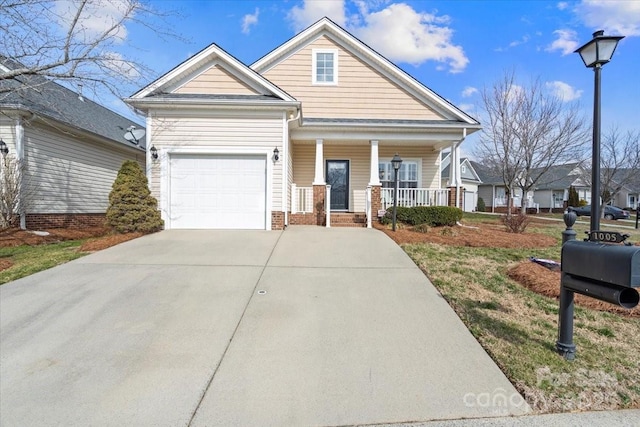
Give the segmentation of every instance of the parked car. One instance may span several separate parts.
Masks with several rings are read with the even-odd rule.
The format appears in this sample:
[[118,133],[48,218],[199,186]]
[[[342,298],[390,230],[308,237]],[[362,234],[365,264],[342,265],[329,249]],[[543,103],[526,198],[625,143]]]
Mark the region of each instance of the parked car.
[[[629,219],[630,215],[628,211],[623,210],[615,206],[605,205],[604,208],[604,218],[610,220],[625,219]],[[591,212],[591,205],[587,205],[582,207],[569,207],[568,210],[575,212],[579,216],[590,216]]]

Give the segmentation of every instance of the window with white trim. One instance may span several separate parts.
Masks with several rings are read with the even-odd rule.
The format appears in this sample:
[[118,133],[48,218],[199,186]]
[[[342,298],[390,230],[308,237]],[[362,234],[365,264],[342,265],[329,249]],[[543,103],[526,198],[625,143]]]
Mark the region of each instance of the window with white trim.
[[[418,188],[419,175],[418,172],[418,162],[416,161],[404,160],[398,172],[399,188]],[[381,161],[379,164],[379,177],[383,188],[394,188],[394,174],[395,172],[390,161]]]
[[461,165],[461,173],[466,173],[466,167],[465,165]]
[[313,50],[312,80],[313,84],[326,85],[337,85],[338,81],[338,51],[335,49],[327,49],[323,50],[317,49]]

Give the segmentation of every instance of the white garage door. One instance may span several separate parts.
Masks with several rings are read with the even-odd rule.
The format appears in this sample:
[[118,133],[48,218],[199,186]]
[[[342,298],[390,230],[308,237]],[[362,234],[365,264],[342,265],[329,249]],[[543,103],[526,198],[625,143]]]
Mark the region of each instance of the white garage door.
[[265,229],[266,207],[266,156],[226,155],[172,155],[170,165],[170,228],[213,229]]

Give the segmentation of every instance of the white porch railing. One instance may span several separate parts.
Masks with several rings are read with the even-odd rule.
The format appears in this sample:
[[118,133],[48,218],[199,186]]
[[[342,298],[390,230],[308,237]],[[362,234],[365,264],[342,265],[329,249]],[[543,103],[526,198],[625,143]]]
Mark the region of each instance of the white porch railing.
[[[494,206],[497,207],[506,207],[507,205],[507,198],[505,197],[496,197],[494,200]],[[512,206],[515,208],[520,208],[522,205],[522,201],[521,197],[513,197],[512,200]]]
[[291,184],[291,214],[300,213],[313,213],[313,187],[297,187],[296,184]]
[[[424,206],[448,206],[450,189],[437,189],[411,188],[398,188],[398,202],[397,206],[405,207]],[[385,210],[393,206],[393,198],[394,188],[381,188],[382,208]]]

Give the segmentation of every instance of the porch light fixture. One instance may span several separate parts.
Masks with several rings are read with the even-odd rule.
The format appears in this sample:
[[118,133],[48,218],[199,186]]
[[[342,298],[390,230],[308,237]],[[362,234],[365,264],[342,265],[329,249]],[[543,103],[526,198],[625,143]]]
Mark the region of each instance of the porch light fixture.
[[599,231],[600,223],[600,146],[601,112],[600,87],[601,87],[601,67],[610,61],[619,41],[625,37],[621,36],[604,36],[604,31],[600,30],[593,33],[593,38],[588,42],[576,50],[575,53],[579,53],[586,67],[594,69],[595,76],[594,93],[593,131],[592,150],[592,180],[590,231]]
[[151,156],[154,160],[157,160],[158,158],[158,152],[155,146],[153,144],[150,148],[150,152]]
[[394,195],[393,202],[394,200],[393,208],[392,227],[392,231],[396,232],[396,219],[397,211],[398,189],[398,173],[402,163],[402,159],[400,157],[398,153],[396,153],[391,161],[392,166],[394,170]]
[[6,157],[9,151],[7,144],[1,139],[0,140],[0,152],[3,158],[7,158]]
[[273,157],[276,162],[279,160],[279,151],[277,147],[275,147],[273,151]]

